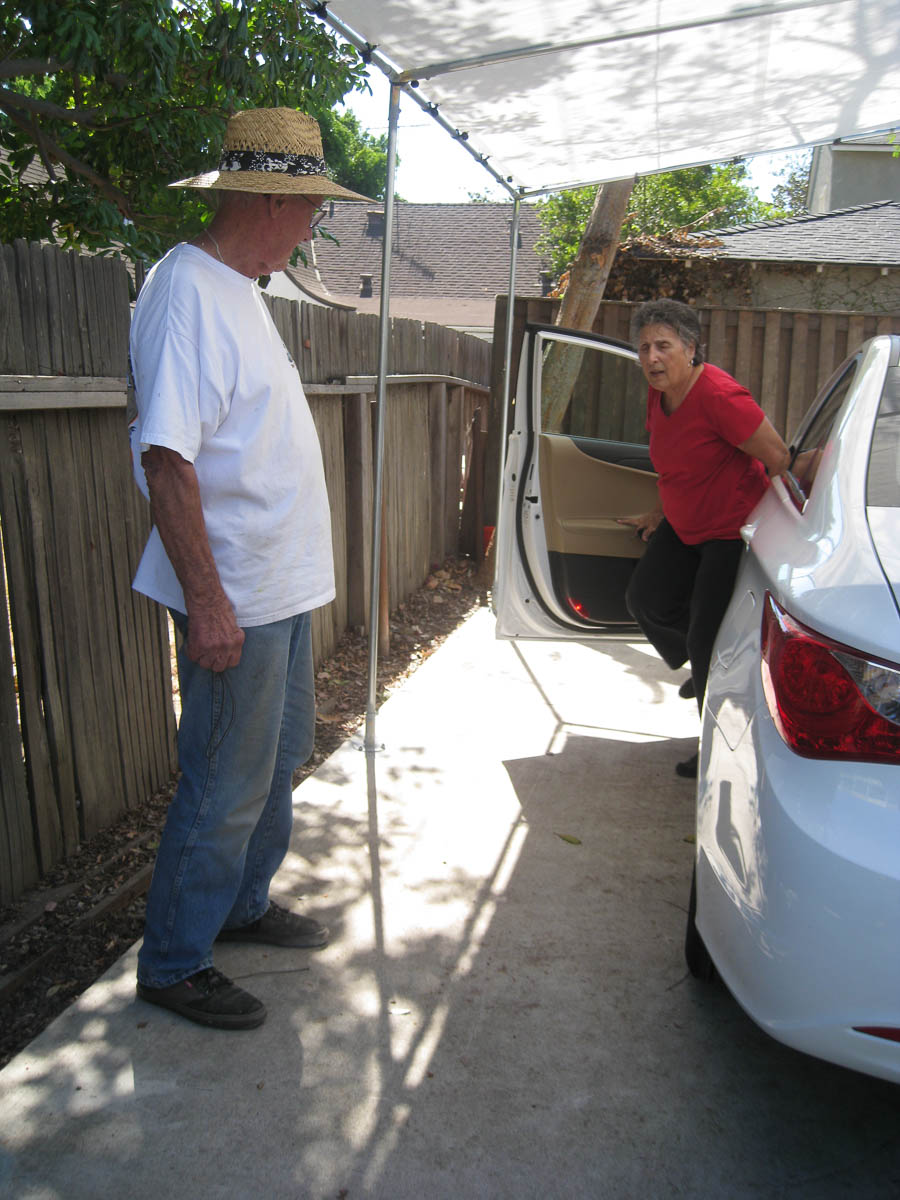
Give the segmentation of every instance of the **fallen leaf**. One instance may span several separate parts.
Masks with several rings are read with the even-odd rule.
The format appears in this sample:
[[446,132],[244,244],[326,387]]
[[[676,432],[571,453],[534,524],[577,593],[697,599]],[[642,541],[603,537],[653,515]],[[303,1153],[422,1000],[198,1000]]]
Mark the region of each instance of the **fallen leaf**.
[[555,835],[565,842],[572,845],[581,845],[582,843],[580,839],[574,836],[565,834],[558,833]]

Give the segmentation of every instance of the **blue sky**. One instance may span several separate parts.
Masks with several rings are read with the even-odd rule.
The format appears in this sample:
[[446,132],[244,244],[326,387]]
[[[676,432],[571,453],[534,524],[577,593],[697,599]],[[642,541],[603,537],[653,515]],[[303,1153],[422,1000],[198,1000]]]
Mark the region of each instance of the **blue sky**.
[[[487,193],[490,199],[505,200],[507,195],[478,163],[411,100],[401,96],[401,109],[398,136],[398,155],[400,160],[396,183],[397,193],[409,202],[465,202],[471,193]],[[344,98],[346,105],[355,113],[363,127],[376,135],[387,131],[389,86],[379,70],[370,73],[373,95],[353,93]],[[751,182],[763,199],[770,199],[772,186],[778,182],[776,174],[793,155],[781,153],[774,155],[758,155],[748,161]]]

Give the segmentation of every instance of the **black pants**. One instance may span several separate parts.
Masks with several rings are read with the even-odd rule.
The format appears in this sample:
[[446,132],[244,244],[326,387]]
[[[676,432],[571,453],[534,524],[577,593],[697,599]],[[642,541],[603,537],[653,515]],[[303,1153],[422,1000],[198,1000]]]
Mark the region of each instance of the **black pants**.
[[647,638],[670,668],[676,669],[690,661],[698,706],[702,708],[714,640],[732,595],[743,544],[741,540],[713,540],[693,545],[683,544],[665,518],[649,540],[645,553],[634,570],[626,594],[626,602],[629,610]]

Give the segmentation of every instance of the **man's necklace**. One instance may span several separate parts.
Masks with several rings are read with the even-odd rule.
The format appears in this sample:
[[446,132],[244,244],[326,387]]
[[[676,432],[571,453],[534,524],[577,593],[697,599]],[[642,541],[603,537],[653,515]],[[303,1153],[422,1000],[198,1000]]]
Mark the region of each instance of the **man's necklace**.
[[204,231],[214,246],[218,257],[221,263],[226,266],[218,243],[211,230],[207,229]]

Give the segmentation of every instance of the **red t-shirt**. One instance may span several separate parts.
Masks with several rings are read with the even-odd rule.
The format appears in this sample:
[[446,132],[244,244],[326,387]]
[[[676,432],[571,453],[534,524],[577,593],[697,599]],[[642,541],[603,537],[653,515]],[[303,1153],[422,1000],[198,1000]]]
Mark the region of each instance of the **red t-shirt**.
[[736,448],[757,430],[765,416],[749,392],[723,370],[704,363],[703,371],[679,407],[668,417],[662,409],[660,392],[649,388],[647,425],[650,435],[650,457],[659,476],[659,491],[665,516],[683,543],[695,544],[712,539],[736,539],[746,518],[765,492],[769,481],[763,463]]

